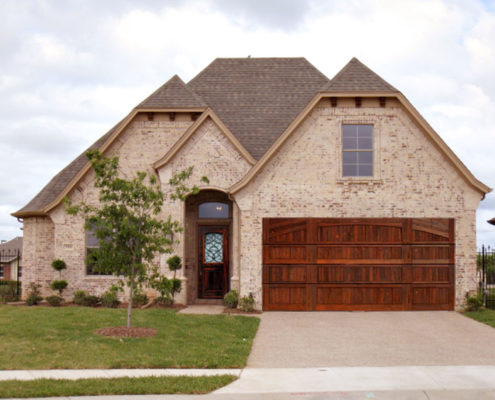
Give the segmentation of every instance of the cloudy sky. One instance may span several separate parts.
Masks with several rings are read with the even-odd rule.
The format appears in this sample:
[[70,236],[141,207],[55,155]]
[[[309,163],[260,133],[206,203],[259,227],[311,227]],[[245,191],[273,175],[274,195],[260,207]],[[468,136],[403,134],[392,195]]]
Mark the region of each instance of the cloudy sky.
[[[415,0],[326,1],[310,0],[135,0],[0,0],[0,239],[9,239],[21,234],[20,224],[9,214],[26,204],[56,173],[117,122],[150,93],[176,73],[186,82],[216,57],[304,56],[330,78],[354,56],[358,58],[404,94],[477,177],[492,188],[495,184],[495,1]],[[495,195],[490,193],[481,204],[478,213],[478,242],[495,244],[495,229],[484,221],[495,216]]]

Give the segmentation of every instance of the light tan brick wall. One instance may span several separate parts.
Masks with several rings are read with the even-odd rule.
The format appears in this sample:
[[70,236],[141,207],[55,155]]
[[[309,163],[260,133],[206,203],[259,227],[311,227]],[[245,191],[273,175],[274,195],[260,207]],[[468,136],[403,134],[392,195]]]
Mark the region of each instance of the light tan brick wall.
[[49,284],[53,279],[57,279],[58,274],[52,269],[51,264],[54,258],[54,224],[50,218],[42,217],[32,217],[24,219],[23,228],[23,242],[22,265],[23,269],[22,284],[22,297],[25,299],[28,292],[30,283],[35,283],[41,285],[42,296],[45,296],[53,294],[49,288]]
[[[310,114],[256,177],[234,197],[240,209],[241,239],[241,291],[243,296],[251,292],[255,295],[257,307],[261,308],[262,258],[262,217],[361,217],[427,217],[456,218],[456,301],[458,306],[462,304],[465,292],[476,288],[475,239],[475,212],[482,195],[470,187],[454,169],[450,162],[431,144],[424,134],[397,103],[384,108],[370,106],[361,108],[347,107],[332,108],[325,99]],[[349,179],[342,179],[341,166],[341,123],[373,123],[374,130],[375,179],[363,179],[353,182]]]

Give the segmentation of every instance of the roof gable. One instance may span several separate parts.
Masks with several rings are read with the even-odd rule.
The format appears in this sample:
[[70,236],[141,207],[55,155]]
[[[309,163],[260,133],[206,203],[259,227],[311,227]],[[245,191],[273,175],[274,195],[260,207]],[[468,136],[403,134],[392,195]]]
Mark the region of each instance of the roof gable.
[[327,85],[324,90],[326,91],[341,92],[378,92],[397,92],[399,91],[363,64],[356,58],[352,58],[346,66],[344,66]]
[[329,81],[326,77],[304,58],[236,58],[220,59],[215,60],[193,79],[188,84],[212,109],[255,159],[259,159],[269,148],[306,105]]
[[136,107],[137,109],[158,108],[185,108],[206,107],[206,105],[202,99],[196,94],[182,81],[178,75],[174,75],[173,77],[153,93]]

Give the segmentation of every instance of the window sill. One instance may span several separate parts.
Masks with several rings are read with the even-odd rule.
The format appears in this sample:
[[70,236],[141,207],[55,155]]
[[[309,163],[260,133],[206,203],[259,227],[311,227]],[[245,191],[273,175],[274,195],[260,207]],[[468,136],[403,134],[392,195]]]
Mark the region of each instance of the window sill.
[[347,177],[345,178],[341,178],[337,180],[337,183],[342,185],[357,184],[378,185],[384,184],[383,183],[382,179],[379,179],[371,177],[367,178],[368,177]]

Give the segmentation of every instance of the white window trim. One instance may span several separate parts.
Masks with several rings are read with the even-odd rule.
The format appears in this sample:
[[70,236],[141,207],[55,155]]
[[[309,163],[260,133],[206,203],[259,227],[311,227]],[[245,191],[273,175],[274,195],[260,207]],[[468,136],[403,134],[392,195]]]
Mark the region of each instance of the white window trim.
[[[381,145],[381,122],[378,118],[368,117],[355,117],[351,119],[345,118],[340,120],[338,125],[339,129],[338,136],[339,156],[338,169],[338,176],[337,183],[344,184],[382,184],[381,171],[381,157],[380,153]],[[368,177],[364,176],[343,176],[343,138],[342,129],[343,125],[373,125],[372,147],[373,153],[373,176]]]

